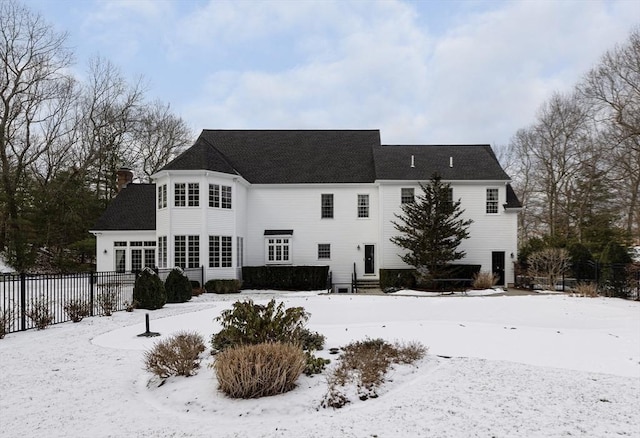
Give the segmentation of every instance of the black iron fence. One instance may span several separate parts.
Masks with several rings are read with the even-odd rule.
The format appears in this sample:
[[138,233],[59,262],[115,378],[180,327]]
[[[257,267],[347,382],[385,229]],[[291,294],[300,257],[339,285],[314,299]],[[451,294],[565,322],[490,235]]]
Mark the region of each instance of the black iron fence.
[[526,266],[515,264],[516,286],[536,290],[551,290],[568,292],[578,285],[586,283],[596,285],[599,295],[622,297],[627,298],[640,299],[640,264],[636,263],[624,264],[606,264],[594,261],[590,261],[578,264],[573,264],[566,272],[553,276],[539,276],[531,275]]
[[[28,330],[36,327],[36,323],[29,315],[39,308],[48,311],[52,324],[67,322],[72,320],[65,307],[72,303],[80,303],[87,308],[88,316],[98,316],[127,309],[133,302],[133,290],[137,273],[129,272],[86,272],[88,273],[65,274],[0,274],[0,323],[4,323],[6,333]],[[184,269],[185,274],[193,281],[203,284],[204,268]],[[159,276],[164,281],[171,269],[157,271]]]

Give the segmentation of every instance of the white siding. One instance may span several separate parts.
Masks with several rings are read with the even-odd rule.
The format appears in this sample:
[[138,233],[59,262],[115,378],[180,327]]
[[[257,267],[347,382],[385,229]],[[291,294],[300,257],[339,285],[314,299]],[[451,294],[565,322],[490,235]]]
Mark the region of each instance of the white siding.
[[[266,264],[265,243],[265,230],[294,230],[291,239],[291,265],[329,265],[332,272],[334,283],[350,283],[354,262],[358,271],[358,275],[362,275],[364,266],[364,244],[378,244],[378,206],[377,187],[371,183],[367,185],[277,186],[254,186],[248,191],[247,204],[246,266],[257,266]],[[321,218],[321,194],[333,194],[334,206],[334,218]],[[359,194],[369,194],[370,218],[358,218],[357,199]],[[331,260],[318,259],[317,255],[318,244],[331,244]],[[376,262],[376,277],[378,266]]]
[[[131,246],[128,244],[132,241],[156,241],[156,233],[153,231],[101,231],[96,233],[96,270],[99,272],[106,272],[115,271],[115,253],[114,242],[119,241],[127,242],[127,246],[116,248],[126,250],[126,264],[125,271],[131,271]],[[157,247],[156,249],[156,262],[157,260]]]
[[[464,210],[463,218],[474,220],[469,229],[470,237],[462,242],[460,248],[466,252],[466,257],[457,263],[472,264],[480,264],[483,271],[492,271],[492,251],[505,251],[505,283],[513,283],[513,260],[509,255],[517,253],[517,214],[513,212],[505,212],[503,206],[506,202],[506,187],[503,182],[498,184],[487,182],[461,183],[452,183],[454,201],[461,199],[461,206]],[[383,201],[383,207],[381,211],[382,235],[382,263],[385,268],[407,268],[399,257],[400,249],[388,239],[398,234],[391,221],[397,221],[395,214],[401,214],[400,193],[402,187],[414,187],[416,195],[421,193],[420,185],[407,183],[387,183],[380,186],[380,196]],[[499,214],[487,214],[485,209],[486,205],[486,188],[499,188]]]

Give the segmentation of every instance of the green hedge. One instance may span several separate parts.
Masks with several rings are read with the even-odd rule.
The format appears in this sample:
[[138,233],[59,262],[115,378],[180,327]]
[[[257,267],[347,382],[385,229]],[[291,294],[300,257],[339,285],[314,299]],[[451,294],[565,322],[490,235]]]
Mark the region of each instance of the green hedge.
[[218,280],[210,280],[205,283],[205,290],[210,293],[222,294],[239,293],[242,285],[242,283],[240,280],[232,279],[223,279],[225,280],[217,279]]
[[[448,266],[446,275],[441,276],[441,278],[429,281],[425,284],[419,284],[418,276],[415,269],[380,269],[380,285],[382,290],[389,288],[415,288],[440,290],[452,288],[456,289],[459,288],[471,287],[473,276],[480,271],[482,265],[458,264]],[[450,279],[460,279],[460,281],[446,281]]]
[[318,290],[327,288],[327,279],[329,270],[329,266],[257,266],[255,267],[243,267],[243,284],[245,289],[264,289],[287,290]]

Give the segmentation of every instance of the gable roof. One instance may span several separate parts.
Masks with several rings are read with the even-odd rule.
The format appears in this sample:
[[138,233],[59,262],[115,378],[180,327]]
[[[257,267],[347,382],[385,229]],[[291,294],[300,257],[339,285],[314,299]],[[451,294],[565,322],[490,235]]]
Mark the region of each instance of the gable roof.
[[514,190],[511,185],[512,184],[507,184],[506,189],[506,204],[504,204],[504,209],[519,209],[523,207],[522,203],[518,198]]
[[393,146],[380,146],[374,149],[376,180],[429,180],[436,172],[445,180],[511,180],[502,168],[489,145],[397,145]]
[[372,182],[376,179],[373,158],[373,148],[380,145],[380,137],[379,130],[203,130],[195,145],[166,166],[161,170],[210,170],[240,175],[252,184],[333,183],[359,183]]
[[155,184],[132,184],[128,185],[118,193],[118,194],[109,204],[107,208],[97,221],[91,231],[142,230],[156,230],[156,225]]

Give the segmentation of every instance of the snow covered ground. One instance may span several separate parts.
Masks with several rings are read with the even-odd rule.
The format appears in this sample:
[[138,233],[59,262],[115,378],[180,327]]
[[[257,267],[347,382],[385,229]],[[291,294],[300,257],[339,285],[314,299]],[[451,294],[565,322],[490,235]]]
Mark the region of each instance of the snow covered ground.
[[229,400],[217,391],[214,373],[207,365],[212,359],[206,354],[198,375],[188,378],[171,378],[162,387],[143,369],[142,354],[158,340],[136,337],[144,331],[144,311],[119,312],[111,317],[88,318],[77,324],[63,323],[43,330],[10,334],[0,342],[0,437],[483,437],[640,437],[640,302],[602,298],[580,298],[563,295],[529,296],[450,296],[444,297],[333,295],[329,294],[254,292],[223,296],[209,294],[150,313],[152,330],[166,336],[182,329],[196,330],[208,339],[220,327],[212,320],[237,299],[250,297],[262,303],[274,296],[289,306],[304,306],[311,314],[309,327],[327,336],[325,357],[333,358],[326,351],[354,340],[379,337],[392,341],[420,341],[429,348],[429,355],[415,366],[395,367],[377,399],[357,400],[338,411],[319,407],[327,388],[325,376],[301,377],[297,389],[280,396],[251,400]]

